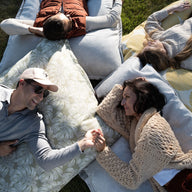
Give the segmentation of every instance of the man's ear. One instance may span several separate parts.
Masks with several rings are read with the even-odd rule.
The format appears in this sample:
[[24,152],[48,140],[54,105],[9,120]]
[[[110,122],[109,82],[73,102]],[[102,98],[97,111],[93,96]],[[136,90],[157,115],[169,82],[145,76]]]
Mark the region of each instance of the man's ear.
[[22,87],[25,83],[24,79],[20,79],[19,82],[19,87],[21,85]]

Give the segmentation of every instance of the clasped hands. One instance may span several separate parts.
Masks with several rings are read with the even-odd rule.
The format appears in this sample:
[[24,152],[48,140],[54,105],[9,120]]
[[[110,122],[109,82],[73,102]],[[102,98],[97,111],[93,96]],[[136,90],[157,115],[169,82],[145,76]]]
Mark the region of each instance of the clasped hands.
[[105,139],[101,130],[99,129],[92,129],[94,130],[89,130],[85,135],[85,136],[82,140],[78,141],[78,144],[81,150],[82,151],[83,151],[87,148],[95,147],[95,149],[99,152],[103,150],[104,150],[104,149],[106,145]]

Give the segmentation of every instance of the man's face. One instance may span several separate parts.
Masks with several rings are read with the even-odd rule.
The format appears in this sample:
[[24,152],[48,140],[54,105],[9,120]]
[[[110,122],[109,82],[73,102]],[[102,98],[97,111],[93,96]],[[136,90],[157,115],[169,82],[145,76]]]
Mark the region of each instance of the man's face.
[[[23,80],[23,81],[20,86],[21,86],[22,91],[21,96],[23,101],[23,105],[30,110],[34,110],[39,103],[43,100],[44,96],[44,93],[46,89],[47,91],[47,86],[39,84],[40,83],[34,82],[30,83],[30,84]],[[42,90],[37,93],[36,90],[40,90],[40,89]]]

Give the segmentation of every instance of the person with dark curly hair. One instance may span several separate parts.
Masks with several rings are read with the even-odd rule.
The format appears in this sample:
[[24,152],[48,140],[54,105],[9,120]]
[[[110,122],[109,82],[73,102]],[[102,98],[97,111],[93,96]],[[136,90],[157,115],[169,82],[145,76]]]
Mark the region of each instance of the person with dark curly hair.
[[[168,122],[161,116],[161,112],[166,102],[164,95],[160,92],[158,88],[144,78],[136,78],[136,79],[125,81],[123,85],[115,85],[114,87],[104,99],[98,107],[97,114],[112,128],[124,137],[129,143],[130,149],[132,153],[132,158],[128,163],[121,160],[117,156],[106,144],[105,138],[100,134],[96,135],[94,140],[97,151],[99,151],[97,158],[98,163],[118,182],[125,187],[129,189],[136,189],[144,182],[149,179],[151,182],[154,192],[166,192],[164,191],[174,192],[178,191],[180,192],[192,190],[190,183],[190,178],[192,178],[192,151],[185,153],[183,152],[175,135]],[[162,177],[158,174],[164,172],[166,173],[162,182]]]

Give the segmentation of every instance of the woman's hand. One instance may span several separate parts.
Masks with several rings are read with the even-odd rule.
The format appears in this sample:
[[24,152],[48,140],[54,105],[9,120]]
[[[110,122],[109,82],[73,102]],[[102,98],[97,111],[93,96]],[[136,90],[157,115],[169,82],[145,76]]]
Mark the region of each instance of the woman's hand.
[[103,151],[106,146],[106,142],[104,137],[102,135],[98,135],[96,138],[94,143],[95,145],[96,150],[99,152]]
[[171,14],[175,12],[181,12],[185,10],[190,8],[191,6],[190,2],[184,1],[184,2],[174,5],[168,8],[167,9],[168,13]]
[[94,145],[97,151],[100,152],[103,150],[104,150],[104,149],[106,145],[105,139],[103,135],[103,134],[100,129],[96,129],[98,130],[93,130],[92,132]]
[[87,131],[87,133],[86,133],[84,138],[82,140],[78,141],[78,144],[81,150],[82,151],[86,150],[84,149],[90,148],[95,146],[95,141],[97,136],[99,135],[103,135],[101,130],[99,129],[95,129]]

